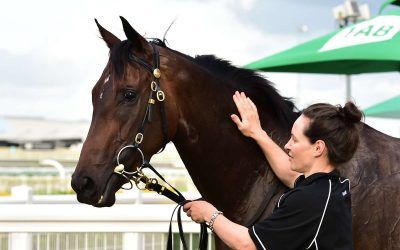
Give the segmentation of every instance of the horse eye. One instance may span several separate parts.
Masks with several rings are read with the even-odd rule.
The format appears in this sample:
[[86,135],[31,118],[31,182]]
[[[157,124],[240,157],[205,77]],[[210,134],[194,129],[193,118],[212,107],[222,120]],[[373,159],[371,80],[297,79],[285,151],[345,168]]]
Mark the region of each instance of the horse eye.
[[135,100],[137,95],[135,91],[131,90],[126,90],[125,94],[124,95],[124,100],[127,102],[131,102]]

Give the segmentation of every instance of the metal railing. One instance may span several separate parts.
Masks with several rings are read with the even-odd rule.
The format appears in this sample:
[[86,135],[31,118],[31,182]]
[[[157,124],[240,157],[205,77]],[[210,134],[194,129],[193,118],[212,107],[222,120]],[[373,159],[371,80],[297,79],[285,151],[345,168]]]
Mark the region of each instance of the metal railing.
[[[107,250],[118,249],[122,250],[135,249],[165,249],[170,217],[175,205],[171,204],[163,204],[159,205],[151,204],[130,205],[122,204],[109,208],[101,209],[79,204],[63,204],[59,205],[51,204],[13,204],[7,205],[3,204],[0,215],[0,250],[7,250],[84,250]],[[190,249],[197,249],[199,225],[193,222],[188,217],[183,216],[183,226]],[[174,234],[174,249],[181,249],[182,247],[177,234]],[[209,249],[214,249],[212,242],[212,237],[209,237]],[[172,231],[177,232],[177,226],[174,222]]]
[[[132,190],[127,193],[117,195],[117,204],[109,208],[97,208],[77,203],[76,196],[72,195],[33,195],[32,188],[25,186],[13,187],[13,196],[0,198],[1,209],[0,218],[0,250],[115,250],[150,249],[154,250],[165,249],[170,217],[175,205],[165,198],[152,193],[146,193]],[[183,216],[183,226],[190,249],[197,249],[199,225],[195,224],[188,217]],[[174,249],[183,249],[177,234],[174,234]],[[184,193],[185,197],[190,199],[199,198],[198,193]],[[214,249],[211,238],[209,237],[209,249]],[[177,232],[177,227],[175,222],[172,231]],[[161,202],[170,204],[159,204]]]
[[[0,204],[45,204],[80,204],[77,200],[76,194],[68,195],[34,195],[33,188],[29,186],[21,185],[23,186],[16,186],[11,188],[11,196],[0,196]],[[139,190],[135,188],[131,190],[124,190],[116,194],[116,204],[173,204],[173,202],[165,197],[157,194],[155,192],[143,191]],[[181,192],[186,198],[191,199],[196,199],[200,197],[200,193],[191,191],[193,192]]]
[[[0,233],[0,250],[19,249],[28,250],[122,250],[126,249],[133,250],[163,250],[166,248],[167,240],[167,233],[143,233],[136,235],[131,235],[134,240],[136,236],[140,241],[140,245],[132,245],[129,241],[129,234],[121,233],[35,233],[21,234],[33,240],[29,245],[12,245],[13,239],[19,241],[20,238],[15,237],[16,233]],[[198,243],[198,235],[194,233],[185,234],[190,249],[197,249]],[[182,250],[183,247],[179,240],[178,234],[174,234],[174,249]],[[212,237],[209,240],[209,249],[215,249],[214,243],[212,241]]]

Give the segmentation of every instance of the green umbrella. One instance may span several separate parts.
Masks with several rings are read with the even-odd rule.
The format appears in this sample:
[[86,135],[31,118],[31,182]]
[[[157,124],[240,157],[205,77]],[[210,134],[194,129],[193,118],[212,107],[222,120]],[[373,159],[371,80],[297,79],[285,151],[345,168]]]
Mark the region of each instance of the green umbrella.
[[378,16],[372,19],[342,29],[324,36],[299,45],[287,50],[268,57],[266,57],[246,65],[247,68],[257,70],[277,72],[293,72],[316,73],[341,74],[354,74],[372,72],[400,71],[400,31],[400,10],[394,10],[383,15]]
[[363,111],[366,116],[376,117],[385,118],[395,118],[399,119],[400,117],[400,95],[398,96],[397,96],[374,105],[368,108]]
[[379,14],[381,14],[385,8],[389,5],[395,5],[400,6],[400,0],[388,0],[384,2],[381,6],[379,12]]
[[381,72],[400,71],[400,10],[391,10],[391,11],[373,18],[336,31],[321,37],[299,45],[287,50],[268,57],[266,57],[246,65],[249,69],[273,72],[323,73],[330,74],[347,74],[345,75],[364,73]]

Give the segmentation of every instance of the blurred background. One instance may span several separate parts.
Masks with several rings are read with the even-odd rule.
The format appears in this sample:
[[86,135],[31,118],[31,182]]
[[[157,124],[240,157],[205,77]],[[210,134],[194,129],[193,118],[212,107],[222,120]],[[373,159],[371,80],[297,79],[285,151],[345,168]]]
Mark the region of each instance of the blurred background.
[[[336,30],[341,26],[369,19],[377,15],[384,1],[372,0],[311,0],[307,1],[285,0],[189,0],[107,1],[103,0],[37,1],[17,0],[3,2],[0,11],[0,107],[0,250],[10,249],[14,250],[49,249],[65,250],[72,249],[165,249],[169,218],[174,205],[156,194],[134,190],[118,193],[115,207],[98,209],[79,204],[70,185],[71,175],[75,167],[90,124],[92,108],[91,103],[91,90],[99,77],[108,59],[108,49],[100,38],[93,18],[97,18],[102,25],[121,39],[125,39],[119,17],[124,16],[138,32],[148,38],[157,37],[162,38],[169,25],[175,20],[166,37],[168,46],[187,55],[212,54],[231,61],[239,67]],[[281,95],[293,98],[299,110],[314,102],[326,102],[343,105],[346,100],[346,75],[260,72],[273,83]],[[351,98],[362,110],[400,95],[399,72],[352,75]],[[200,196],[189,177],[173,145],[169,144],[163,153],[152,158],[152,163],[169,181],[190,198],[196,198]],[[366,116],[365,122],[383,133],[400,138],[400,113],[384,117]],[[195,249],[198,239],[198,226],[185,218],[184,225],[191,246]],[[336,17],[338,7],[347,5],[359,10],[359,16],[346,19]],[[395,1],[384,10],[399,9]],[[175,234],[175,248],[182,248]]]

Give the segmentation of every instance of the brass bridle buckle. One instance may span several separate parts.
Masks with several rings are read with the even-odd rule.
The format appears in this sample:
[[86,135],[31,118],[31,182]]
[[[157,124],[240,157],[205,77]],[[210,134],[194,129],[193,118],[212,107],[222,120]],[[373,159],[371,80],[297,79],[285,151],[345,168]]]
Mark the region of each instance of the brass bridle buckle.
[[143,141],[144,135],[141,133],[137,133],[137,135],[135,137],[135,143],[139,144]]
[[157,94],[157,100],[161,102],[165,100],[165,95],[163,91],[162,90],[158,90],[156,96]]
[[135,182],[136,187],[140,190],[146,190],[146,186],[148,181],[148,177],[146,175],[145,176],[141,170],[139,173],[138,171],[138,176],[134,178],[133,179],[134,183]]
[[158,79],[159,77],[160,79],[161,73],[160,69],[156,68],[153,70],[153,73],[154,77]]
[[154,178],[148,178],[148,179],[146,183],[145,188],[150,191],[154,191],[154,186],[158,184],[158,180]]
[[158,84],[154,81],[152,81],[151,84],[151,90],[154,92],[156,92],[158,88]]

